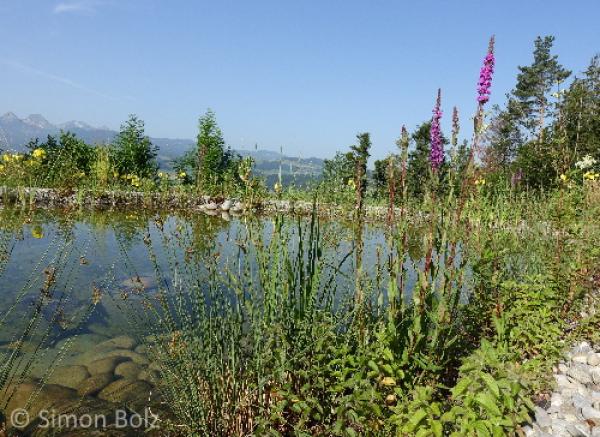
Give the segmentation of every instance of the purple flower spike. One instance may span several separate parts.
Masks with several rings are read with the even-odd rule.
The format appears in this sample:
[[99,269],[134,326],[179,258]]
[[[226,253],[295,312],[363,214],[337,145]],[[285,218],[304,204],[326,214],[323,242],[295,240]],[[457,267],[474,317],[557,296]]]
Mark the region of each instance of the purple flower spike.
[[494,36],[492,36],[489,43],[488,52],[484,60],[483,65],[480,71],[480,75],[477,89],[478,93],[477,101],[481,105],[483,105],[489,101],[491,90],[492,79],[494,71],[495,60],[494,53]]
[[440,120],[442,116],[441,105],[441,90],[438,90],[438,94],[435,106],[433,110],[433,115],[431,123],[430,134],[431,145],[430,154],[430,161],[432,169],[435,173],[439,169],[444,159],[443,143],[440,126]]

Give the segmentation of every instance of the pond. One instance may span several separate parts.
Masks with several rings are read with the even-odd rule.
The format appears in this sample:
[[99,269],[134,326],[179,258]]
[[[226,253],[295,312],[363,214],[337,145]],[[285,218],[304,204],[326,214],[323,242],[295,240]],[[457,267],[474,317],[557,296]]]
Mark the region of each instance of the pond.
[[[366,225],[358,229],[350,223],[323,220],[317,227],[311,217],[238,217],[177,212],[158,214],[143,210],[113,211],[26,209],[4,208],[0,212],[0,352],[3,362],[0,374],[0,410],[10,413],[17,408],[27,408],[34,424],[49,422],[39,412],[51,407],[57,411],[114,412],[116,407],[126,407],[129,415],[153,405],[154,411],[169,414],[155,386],[162,374],[147,344],[165,332],[165,315],[156,311],[156,307],[168,308],[184,320],[189,316],[177,306],[189,307],[198,304],[193,299],[176,297],[190,289],[203,290],[207,306],[218,312],[246,301],[267,299],[248,291],[253,282],[265,281],[270,264],[280,251],[296,251],[298,288],[307,289],[303,283],[318,275],[308,273],[315,258],[326,259],[318,276],[331,278],[314,286],[319,302],[331,301],[340,308],[347,304],[358,281],[372,299],[374,308],[386,302],[390,252],[383,226]],[[415,231],[406,264],[408,283],[415,283],[409,259],[420,260],[423,255],[418,250],[419,233]],[[263,250],[282,229],[286,234],[285,242],[274,251]],[[195,320],[185,322],[193,327]],[[234,292],[237,283],[241,292]]]

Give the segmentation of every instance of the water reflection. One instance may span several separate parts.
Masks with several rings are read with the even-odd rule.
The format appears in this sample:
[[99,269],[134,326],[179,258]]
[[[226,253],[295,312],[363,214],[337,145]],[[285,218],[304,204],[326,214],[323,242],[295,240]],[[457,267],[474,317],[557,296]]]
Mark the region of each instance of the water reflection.
[[[180,293],[183,289],[210,287],[202,279],[212,275],[229,279],[248,271],[247,279],[259,281],[261,259],[255,248],[267,244],[284,221],[290,233],[289,248],[299,247],[298,241],[308,238],[308,218],[252,218],[188,213],[158,214],[144,210],[126,211],[35,210],[0,208],[0,358],[4,363],[0,369],[0,412],[27,404],[35,412],[49,403],[71,408],[75,405],[95,410],[110,409],[109,405],[124,405],[134,409],[161,402],[153,385],[159,375],[145,346],[145,339],[152,334],[148,314],[163,305],[178,305],[185,300],[165,298],[166,293]],[[374,225],[357,226],[352,223],[331,221],[322,223],[322,245],[318,250],[326,251],[331,262],[326,269],[334,282],[331,286],[339,305],[351,304],[358,288],[362,298],[372,298],[374,305],[383,305],[387,289],[385,261],[390,252],[383,229]],[[209,295],[210,305],[219,305],[220,298],[244,301],[245,295],[225,288]],[[407,265],[423,256],[419,251],[419,228],[411,233]],[[414,281],[413,275],[409,271],[409,281]]]

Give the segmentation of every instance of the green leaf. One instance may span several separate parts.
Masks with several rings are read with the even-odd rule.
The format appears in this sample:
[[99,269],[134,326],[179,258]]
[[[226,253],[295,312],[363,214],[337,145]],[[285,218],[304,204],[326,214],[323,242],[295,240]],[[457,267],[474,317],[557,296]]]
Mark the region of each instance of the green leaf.
[[490,391],[493,393],[496,398],[500,398],[500,390],[498,385],[495,380],[490,374],[483,372],[481,375],[481,377]]
[[502,415],[497,405],[494,398],[488,393],[480,393],[475,397],[475,401],[480,405],[492,416],[498,417]]
[[408,432],[413,432],[421,422],[422,421],[427,417],[427,412],[423,409],[421,408],[415,412],[409,420],[409,422],[406,427],[405,427]]
[[455,386],[452,390],[452,396],[455,397],[459,396],[470,386],[472,382],[470,378],[468,377],[462,377]]

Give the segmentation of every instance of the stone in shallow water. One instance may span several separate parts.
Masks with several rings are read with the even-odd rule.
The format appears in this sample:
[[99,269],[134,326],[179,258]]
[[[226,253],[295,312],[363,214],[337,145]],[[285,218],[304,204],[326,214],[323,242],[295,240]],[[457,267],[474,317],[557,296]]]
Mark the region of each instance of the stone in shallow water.
[[592,379],[594,383],[595,384],[600,385],[600,368],[593,368],[591,372]]
[[94,348],[99,344],[109,339],[109,338],[103,335],[96,334],[92,333],[88,333],[82,334],[73,337],[64,338],[55,344],[54,348],[58,350],[66,347],[69,352],[74,352],[79,353],[88,351]]
[[143,365],[148,365],[150,360],[143,355],[130,350],[122,349],[115,349],[105,354],[105,356],[110,357],[120,357],[128,359],[138,364]]
[[91,377],[81,382],[77,388],[77,391],[80,396],[94,396],[107,386],[114,381],[114,376],[112,372],[108,373],[103,373],[91,376]]
[[90,374],[93,375],[104,373],[112,373],[118,365],[124,361],[128,361],[125,357],[119,356],[107,356],[109,357],[102,358],[92,362],[87,365],[87,368]]
[[143,381],[133,381],[125,379],[121,379],[112,383],[103,389],[98,395],[99,398],[105,400],[116,403],[130,403],[140,405],[146,404],[153,388],[147,383]]
[[124,336],[119,336],[105,341],[97,345],[96,349],[100,350],[115,349],[132,349],[138,344],[133,338],[129,336],[123,335]]
[[142,370],[142,367],[132,361],[127,361],[120,364],[116,367],[114,372],[116,376],[120,376],[127,379],[137,379],[139,374]]
[[79,365],[72,366],[61,366],[56,368],[48,378],[48,382],[51,384],[55,384],[70,388],[75,389],[79,386],[79,384],[90,376],[86,367]]
[[144,369],[139,373],[137,378],[140,380],[148,382],[155,385],[160,376],[159,372],[155,370],[149,369]]

